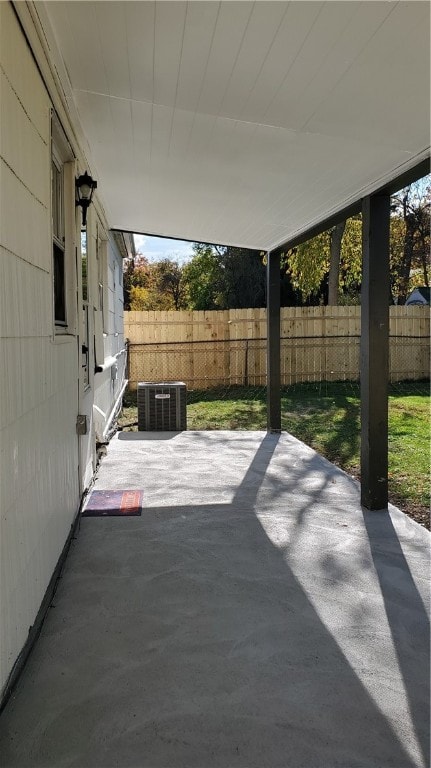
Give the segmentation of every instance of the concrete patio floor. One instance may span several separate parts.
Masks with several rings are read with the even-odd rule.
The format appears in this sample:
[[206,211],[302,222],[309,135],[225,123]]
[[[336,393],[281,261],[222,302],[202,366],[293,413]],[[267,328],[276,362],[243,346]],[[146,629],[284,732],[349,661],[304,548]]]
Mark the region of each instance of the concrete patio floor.
[[189,432],[177,433],[118,433],[99,469],[95,489],[143,489],[142,517],[83,518],[67,560],[54,602],[21,679],[0,720],[0,765],[4,768],[20,767],[133,768],[424,768],[429,765],[429,639],[428,628],[429,533],[393,507],[388,514],[361,511],[357,482],[288,434],[268,435],[263,432]]

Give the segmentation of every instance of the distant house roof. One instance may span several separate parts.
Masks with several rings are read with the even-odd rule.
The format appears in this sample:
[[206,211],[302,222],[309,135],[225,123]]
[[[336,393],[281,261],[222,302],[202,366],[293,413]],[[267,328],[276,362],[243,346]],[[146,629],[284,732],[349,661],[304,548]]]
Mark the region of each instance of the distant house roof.
[[422,286],[414,289],[411,293],[406,300],[406,305],[421,305],[430,304],[430,287]]
[[113,236],[122,257],[123,258],[129,258],[135,256],[136,254],[134,238],[132,233],[117,231],[113,230]]

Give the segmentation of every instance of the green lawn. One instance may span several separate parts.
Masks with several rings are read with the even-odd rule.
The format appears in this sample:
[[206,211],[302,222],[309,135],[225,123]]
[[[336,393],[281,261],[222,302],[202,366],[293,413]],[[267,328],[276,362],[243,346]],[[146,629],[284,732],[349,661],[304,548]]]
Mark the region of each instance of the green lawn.
[[[286,389],[282,395],[282,429],[289,432],[350,473],[358,477],[360,460],[360,405],[358,384],[342,385],[336,382],[298,385]],[[414,385],[409,389],[405,385],[392,390],[389,399],[389,491],[391,501],[424,525],[429,523],[430,485],[430,417],[428,385]],[[266,394],[264,388],[257,389],[234,387],[217,390],[188,392],[187,420],[189,429],[205,430],[266,429]],[[119,427],[136,429],[136,393],[128,393]]]

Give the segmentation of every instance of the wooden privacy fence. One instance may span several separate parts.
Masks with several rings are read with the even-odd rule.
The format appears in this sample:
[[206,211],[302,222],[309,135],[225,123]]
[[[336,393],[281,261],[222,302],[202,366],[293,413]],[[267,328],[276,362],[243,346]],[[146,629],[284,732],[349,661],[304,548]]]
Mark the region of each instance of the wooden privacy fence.
[[[229,385],[266,386],[266,309],[243,309],[220,311],[142,311],[126,312],[124,317],[125,335],[129,341],[129,383],[133,390],[139,381],[184,381],[189,389],[202,389]],[[281,370],[282,384],[286,385],[309,381],[354,381],[359,379],[360,307],[336,307],[282,308],[281,313]],[[428,307],[390,307],[390,381],[429,378],[429,354],[430,320]]]

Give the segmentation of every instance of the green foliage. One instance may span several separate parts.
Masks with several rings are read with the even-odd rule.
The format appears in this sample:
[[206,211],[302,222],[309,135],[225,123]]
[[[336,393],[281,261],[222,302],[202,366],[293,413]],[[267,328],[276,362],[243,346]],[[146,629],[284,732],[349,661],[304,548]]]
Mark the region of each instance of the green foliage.
[[218,254],[212,246],[200,243],[197,243],[193,245],[194,255],[190,262],[183,267],[183,275],[187,297],[187,305],[189,309],[196,310],[210,310],[219,308],[221,280],[221,269]]
[[145,288],[138,285],[132,285],[129,290],[129,306],[130,310],[135,311],[140,311],[145,309],[147,305],[148,301],[148,297],[149,291]]
[[303,300],[305,301],[311,296],[319,291],[323,279],[328,272],[329,268],[330,244],[330,236],[329,232],[324,232],[282,255],[282,262],[286,270],[290,275],[294,288],[300,291]]
[[170,304],[169,309],[179,310],[185,307],[185,282],[183,276],[183,271],[178,262],[167,259],[162,260],[162,261],[155,263],[152,270],[156,291],[165,298],[165,302]]
[[[123,266],[124,310],[148,308],[143,306],[145,296],[148,296],[149,291],[153,286],[153,282],[151,274],[151,268],[148,259],[140,254],[135,257],[124,261]],[[135,302],[133,306],[131,302]],[[137,290],[138,288],[143,290]]]
[[266,272],[262,256],[259,252],[248,249],[238,248],[226,248],[220,258],[222,270],[221,293],[223,306],[219,308],[252,308],[265,306],[266,298],[265,284],[266,280]]
[[183,308],[185,301],[185,287],[181,268],[177,262],[167,259],[151,264],[146,257],[139,255],[135,259],[131,259],[125,264],[124,275],[124,287],[125,309],[130,310],[173,310]]
[[187,287],[188,305],[190,309],[201,310],[258,307],[265,306],[265,269],[262,254],[253,250],[229,247],[218,247],[200,243],[193,245],[194,255],[191,260],[184,268],[183,275]]
[[[285,269],[289,274],[293,285],[300,293],[304,302],[313,297],[323,303],[324,296],[322,290],[322,286],[329,274],[330,262],[331,230],[327,230],[283,255],[282,262]],[[347,219],[342,241],[340,259],[339,284],[339,302],[344,304],[343,297],[347,295],[353,303],[358,303],[357,298],[361,280],[362,246],[362,227],[361,216]]]
[[362,216],[358,216],[347,220],[342,242],[339,284],[339,298],[346,294],[355,298],[360,290],[362,275]]
[[392,210],[390,243],[391,265],[391,287],[393,296],[399,304],[404,304],[407,296],[415,286],[428,286],[430,279],[430,264],[429,260],[430,246],[430,224],[431,186],[428,178],[411,185],[401,191],[392,198]]
[[[404,303],[407,295],[417,285],[429,285],[430,277],[429,253],[430,249],[430,221],[431,187],[428,177],[402,190],[392,198],[392,209],[390,235],[391,288],[394,299],[399,303]],[[330,258],[331,229],[302,244],[283,255],[283,265],[286,272],[290,277],[294,288],[299,291],[304,302],[311,300],[324,302],[324,286],[329,274]],[[347,220],[342,240],[340,259],[338,300],[340,304],[351,303],[359,303],[362,274],[362,217],[358,215]]]
[[132,286],[130,290],[130,309],[133,311],[154,310],[152,311],[163,310],[170,310],[174,308],[173,306],[172,299],[169,295],[162,293],[154,287],[146,288],[139,286]]

